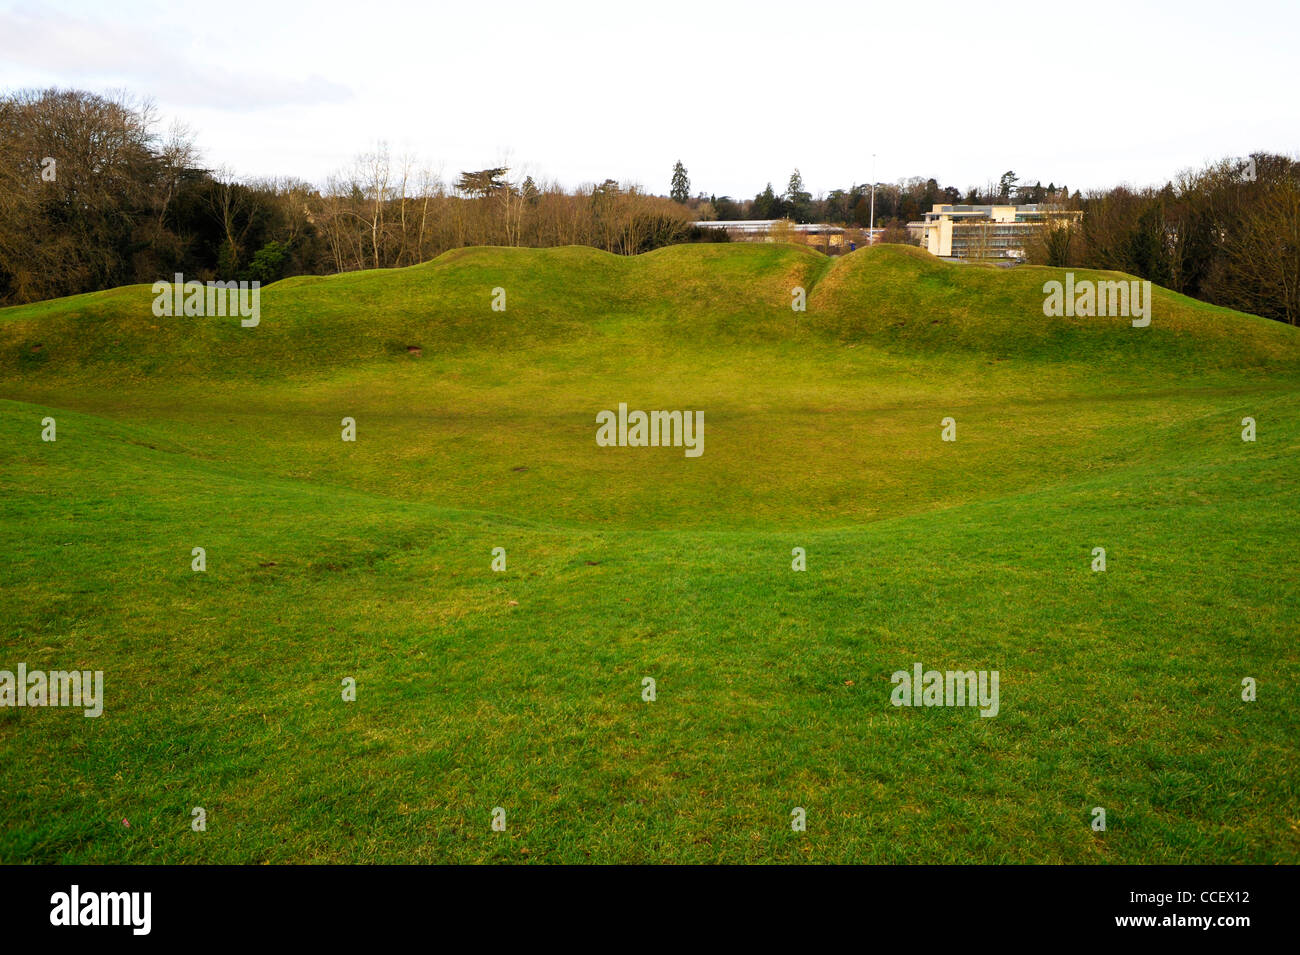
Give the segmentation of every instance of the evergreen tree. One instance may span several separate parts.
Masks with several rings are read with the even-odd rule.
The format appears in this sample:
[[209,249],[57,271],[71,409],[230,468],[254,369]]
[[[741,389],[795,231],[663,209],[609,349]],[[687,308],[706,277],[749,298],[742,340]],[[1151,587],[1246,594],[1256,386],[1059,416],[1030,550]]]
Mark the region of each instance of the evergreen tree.
[[1002,202],[1009,202],[1016,187],[1017,177],[1014,171],[1009,170],[1000,177],[998,189],[998,200]]
[[671,183],[670,197],[680,203],[686,203],[689,198],[690,183],[687,174],[687,170],[679,159],[674,166]]
[[751,216],[756,219],[769,219],[780,218],[783,211],[780,200],[775,194],[771,183],[769,182],[763,191],[756,195],[751,208]]
[[811,194],[805,190],[800,171],[796,168],[791,175],[785,196],[787,215],[797,222],[808,222],[811,215]]
[[477,171],[462,171],[461,176],[454,186],[458,191],[464,194],[479,198],[485,198],[495,194],[506,187],[504,177],[508,169],[504,167],[495,167]]

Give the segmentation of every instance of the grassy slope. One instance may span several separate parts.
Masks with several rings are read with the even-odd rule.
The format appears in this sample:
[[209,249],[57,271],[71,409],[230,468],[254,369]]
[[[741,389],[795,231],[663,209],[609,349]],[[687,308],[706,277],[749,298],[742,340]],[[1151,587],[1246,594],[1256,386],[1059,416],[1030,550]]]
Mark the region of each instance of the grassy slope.
[[[1043,318],[1043,270],[955,267],[900,249],[867,250],[836,261],[794,247],[676,247],[628,260],[588,250],[462,250],[415,269],[285,281],[264,291],[259,329],[228,320],[153,318],[147,286],[0,311],[0,607],[0,666],[104,668],[109,706],[100,721],[67,711],[0,710],[0,858],[5,861],[580,860],[1298,861],[1295,574],[1300,338],[1293,330],[1157,290],[1152,327],[1132,330],[1125,320]],[[704,408],[706,454],[595,447],[594,412],[622,401],[639,408]],[[918,660],[928,667],[1001,670],[1002,713],[889,707],[889,674]],[[210,831],[188,831],[190,806],[209,809]],[[792,806],[809,809],[809,833],[788,831]],[[1240,702],[1241,676],[1260,679],[1260,701]],[[339,680],[358,677],[358,703],[339,702]],[[358,444],[338,441],[344,414],[358,419]],[[806,314],[788,308],[794,284],[811,290]],[[790,547],[808,548],[809,572],[790,572]],[[194,545],[208,548],[208,574],[188,571]],[[1091,547],[1108,548],[1108,573],[1089,572]],[[1108,807],[1108,833],[1088,829],[1093,805]],[[38,440],[44,414],[58,418],[58,443]],[[939,442],[939,420],[957,418],[959,442]],[[659,680],[658,702],[640,702],[641,676]],[[489,571],[491,547],[507,547],[508,572]],[[507,806],[509,831],[491,833],[488,813]],[[1259,420],[1259,442],[1240,441],[1241,417]],[[489,311],[492,287],[507,288],[507,313]]]

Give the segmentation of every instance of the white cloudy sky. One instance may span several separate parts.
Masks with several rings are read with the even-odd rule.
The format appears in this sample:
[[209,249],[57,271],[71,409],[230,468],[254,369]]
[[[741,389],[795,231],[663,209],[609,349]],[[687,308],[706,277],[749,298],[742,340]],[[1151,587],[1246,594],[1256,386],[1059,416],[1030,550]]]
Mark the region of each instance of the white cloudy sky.
[[673,160],[686,162],[694,190],[751,197],[770,179],[780,190],[796,165],[813,193],[870,179],[873,152],[881,181],[922,174],[964,188],[1013,169],[1024,178],[1079,187],[1158,182],[1206,160],[1258,150],[1300,152],[1300,84],[1295,71],[1300,38],[1300,0],[1077,0],[1073,2],[948,0],[773,2],[766,0],[664,0],[631,4],[610,0],[456,0],[278,3],[273,0],[94,0],[0,0],[0,88],[70,86],[98,91],[123,88],[152,98],[166,118],[181,118],[195,130],[205,161],[249,175],[294,174],[318,182],[381,139],[397,154],[410,152],[449,176],[496,163],[507,151],[519,168],[570,185],[612,177],[666,193]]

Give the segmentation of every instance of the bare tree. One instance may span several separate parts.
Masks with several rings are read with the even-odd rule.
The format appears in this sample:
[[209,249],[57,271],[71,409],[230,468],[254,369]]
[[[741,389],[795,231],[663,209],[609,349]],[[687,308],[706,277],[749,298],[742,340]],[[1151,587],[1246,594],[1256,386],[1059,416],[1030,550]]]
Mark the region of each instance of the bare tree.
[[1300,183],[1288,176],[1266,184],[1258,201],[1243,215],[1240,228],[1227,239],[1226,246],[1231,278],[1223,284],[1238,297],[1243,309],[1296,325],[1300,320]]
[[243,260],[243,241],[251,224],[250,213],[249,191],[230,168],[223,166],[212,172],[212,186],[206,194],[206,201],[211,212],[223,232],[223,249],[218,258],[218,269],[233,275]]
[[382,243],[386,237],[384,211],[389,197],[389,186],[391,174],[391,165],[387,144],[381,141],[375,150],[358,158],[356,166],[357,178],[369,205],[370,242],[373,268],[383,267]]

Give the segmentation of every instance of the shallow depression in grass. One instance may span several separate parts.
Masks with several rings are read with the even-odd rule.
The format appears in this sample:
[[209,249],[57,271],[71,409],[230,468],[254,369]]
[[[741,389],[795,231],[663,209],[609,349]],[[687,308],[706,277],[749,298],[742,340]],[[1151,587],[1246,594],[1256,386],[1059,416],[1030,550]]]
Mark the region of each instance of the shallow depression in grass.
[[[584,250],[467,250],[416,268],[283,283],[267,289],[258,329],[155,320],[141,288],[0,311],[0,608],[0,667],[104,669],[107,703],[101,720],[60,709],[0,709],[0,861],[1295,861],[1300,858],[1296,774],[1294,559],[1300,396],[1295,331],[1158,292],[1150,330],[1044,319],[1040,270],[977,271],[880,248],[834,261],[797,248],[674,248],[630,260]],[[1000,714],[890,706],[890,673],[913,665],[1001,671]],[[704,453],[596,445],[596,413],[619,406],[704,411]],[[791,311],[790,285],[809,288],[807,313]],[[489,291],[504,284],[510,306],[494,315]],[[808,810],[808,833],[789,830],[794,806]],[[1259,700],[1242,702],[1241,678],[1259,679]],[[208,832],[189,829],[192,807],[208,810]],[[1105,835],[1089,828],[1097,805],[1109,812]],[[506,833],[489,828],[495,806],[508,810]],[[1090,570],[1095,546],[1107,548],[1107,572]],[[57,442],[40,440],[44,417],[57,419]],[[1257,441],[1240,440],[1244,416],[1258,421]],[[191,571],[193,547],[206,549],[206,572]],[[793,547],[805,548],[807,570],[791,570]],[[356,442],[341,441],[344,417],[355,419]],[[344,678],[356,679],[356,702],[341,699]]]

